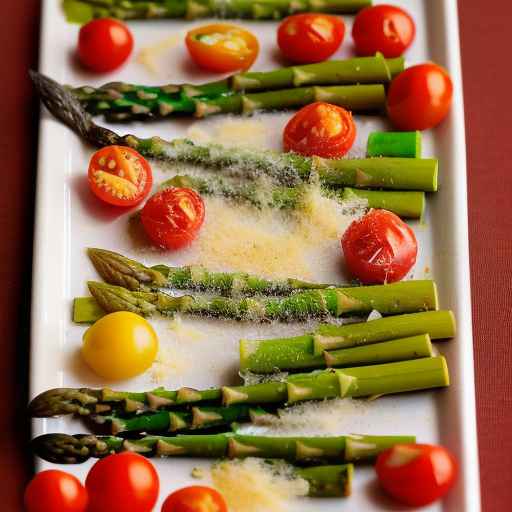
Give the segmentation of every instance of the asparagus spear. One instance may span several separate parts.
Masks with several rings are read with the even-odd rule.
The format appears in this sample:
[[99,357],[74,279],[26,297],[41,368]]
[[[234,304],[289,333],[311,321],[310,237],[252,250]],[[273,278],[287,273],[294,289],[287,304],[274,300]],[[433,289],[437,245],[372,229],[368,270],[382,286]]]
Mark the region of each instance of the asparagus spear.
[[341,369],[332,369],[306,374],[299,374],[287,377],[286,383],[280,382],[271,382],[249,386],[227,387],[222,387],[223,402],[225,406],[240,403],[252,404],[285,402],[292,404],[300,401],[342,397],[360,397],[404,392],[423,389],[448,386],[449,380],[448,369],[444,357],[439,356],[375,365]]
[[200,266],[171,267],[164,265],[157,265],[150,268],[136,261],[117,253],[102,249],[90,248],[88,254],[96,269],[100,275],[107,283],[122,286],[134,291],[143,288],[157,288],[164,287],[216,292],[224,296],[246,296],[258,294],[269,295],[287,295],[297,290],[314,289],[323,289],[334,286],[329,284],[313,283],[291,278],[280,280],[269,280],[242,272],[227,273],[210,271]]
[[91,315],[91,300],[95,300],[106,313],[117,311],[130,311],[143,316],[150,316],[157,312],[167,315],[178,312],[196,315],[260,322],[277,320],[286,321],[306,320],[310,318],[339,317],[343,315],[368,313],[375,309],[386,315],[423,310],[437,309],[438,303],[435,282],[426,280],[413,280],[383,285],[309,290],[281,298],[244,298],[238,299],[221,297],[207,298],[189,295],[176,297],[160,292],[131,291],[122,287],[96,282],[87,283],[94,298],[77,298],[74,302],[73,320],[78,323],[90,323],[96,321],[99,317]]
[[[220,177],[209,178],[185,175],[177,175],[161,184],[161,188],[184,187],[195,189],[202,195],[217,195],[238,202],[246,202],[257,208],[267,207],[285,209],[298,209],[302,207],[306,190],[302,187],[262,186],[255,181],[244,183],[232,183]],[[341,203],[350,202],[356,199],[364,199],[370,208],[386,209],[404,218],[421,218],[425,205],[425,193],[416,191],[363,190],[346,187],[342,189],[331,189],[324,187],[321,192],[326,196]]]
[[208,17],[231,18],[245,18],[258,20],[279,19],[292,14],[312,11],[339,14],[354,13],[372,4],[371,0],[293,0],[259,0],[255,1],[243,0],[231,0],[227,2],[223,0],[64,0],[63,6],[68,21],[82,24],[94,18],[111,17],[125,20],[138,19],[173,18],[182,18],[191,20]]
[[381,452],[397,444],[416,442],[414,436],[373,436],[353,435],[333,437],[281,437],[251,436],[234,434],[180,435],[172,437],[158,436],[146,436],[139,439],[129,440],[114,436],[72,435],[55,433],[38,436],[32,442],[33,451],[40,457],[53,463],[71,464],[82,463],[92,457],[100,458],[110,454],[126,451],[140,453],[148,457],[164,457],[243,458],[247,457],[270,458],[279,458],[292,462],[310,463],[315,461],[338,462],[351,462],[372,460]]
[[[380,53],[374,57],[365,57],[283,68],[265,72],[248,72],[239,74],[223,80],[198,85],[186,84],[155,86],[149,86],[117,82],[109,83],[99,87],[83,86],[69,89],[89,112],[95,115],[104,115],[110,119],[127,120],[131,118],[166,117],[176,113],[197,113],[197,106],[204,102],[208,103],[228,97],[235,96],[228,104],[243,108],[243,102],[259,101],[260,96],[247,95],[241,104],[239,92],[267,92],[279,88],[278,94],[282,95],[281,90],[306,86],[367,84],[373,86],[365,89],[356,88],[356,91],[381,93],[382,89],[373,87],[376,84],[388,82],[405,67],[403,58],[385,60]],[[280,101],[274,93],[270,98],[277,98],[271,101]],[[350,94],[353,89],[345,89]],[[380,98],[377,107],[381,107]]]
[[276,344],[271,340],[256,341],[240,340],[240,370],[263,374],[279,371],[285,371],[322,368],[326,366],[331,367],[347,367],[405,360],[433,356],[429,334],[420,335],[350,348],[346,348],[331,352],[326,352],[322,355],[314,355],[311,342],[297,343],[297,339],[293,339],[291,343]]
[[383,156],[396,157],[421,158],[421,132],[415,131],[413,132],[373,132],[369,134],[367,145],[367,155],[370,157],[379,157]]
[[265,175],[285,186],[294,186],[310,179],[312,174],[317,174],[321,181],[329,185],[353,186],[367,188],[383,188],[390,189],[435,191],[437,187],[437,159],[375,158],[355,160],[332,160],[306,157],[292,153],[278,153],[238,148],[225,148],[215,144],[199,146],[186,139],[177,139],[173,141],[165,141],[158,137],[141,139],[133,135],[121,136],[110,130],[96,125],[71,93],[54,81],[38,73],[31,72],[32,78],[44,103],[52,114],[89,142],[100,147],[114,144],[131,147],[146,157],[168,162],[190,163],[218,170],[228,175],[250,177]]

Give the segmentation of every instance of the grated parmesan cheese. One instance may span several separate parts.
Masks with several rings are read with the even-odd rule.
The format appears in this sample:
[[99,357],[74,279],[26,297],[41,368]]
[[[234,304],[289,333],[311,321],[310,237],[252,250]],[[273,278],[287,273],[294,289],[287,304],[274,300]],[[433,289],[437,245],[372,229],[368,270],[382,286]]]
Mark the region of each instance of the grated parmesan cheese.
[[308,495],[309,485],[307,481],[293,474],[293,468],[284,462],[275,462],[271,464],[260,459],[252,458],[247,458],[243,460],[223,461],[213,466],[211,472],[213,483],[226,500],[230,512],[286,512],[293,499]]
[[180,316],[176,315],[171,321],[169,325],[169,329],[173,332],[178,342],[194,341],[198,341],[204,338],[205,334],[198,329],[184,322]]
[[137,62],[142,65],[151,73],[157,75],[160,71],[159,58],[166,52],[178,46],[184,40],[184,33],[180,32],[172,35],[150,46],[141,49],[137,56]]
[[173,345],[161,346],[156,358],[150,370],[150,377],[152,381],[157,384],[163,384],[170,376],[182,375],[190,366],[190,361],[183,356]]

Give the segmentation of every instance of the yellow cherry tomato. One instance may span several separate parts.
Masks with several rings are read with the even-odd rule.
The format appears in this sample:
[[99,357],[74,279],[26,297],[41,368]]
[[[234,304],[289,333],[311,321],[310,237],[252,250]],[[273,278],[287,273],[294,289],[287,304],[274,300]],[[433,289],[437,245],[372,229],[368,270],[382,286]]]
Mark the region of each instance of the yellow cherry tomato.
[[94,372],[100,376],[110,380],[120,380],[130,378],[140,374],[149,368],[155,359],[158,349],[158,339],[154,330],[147,320],[136,314],[129,312],[114,312],[103,317],[90,327],[84,334],[82,352],[85,361]]

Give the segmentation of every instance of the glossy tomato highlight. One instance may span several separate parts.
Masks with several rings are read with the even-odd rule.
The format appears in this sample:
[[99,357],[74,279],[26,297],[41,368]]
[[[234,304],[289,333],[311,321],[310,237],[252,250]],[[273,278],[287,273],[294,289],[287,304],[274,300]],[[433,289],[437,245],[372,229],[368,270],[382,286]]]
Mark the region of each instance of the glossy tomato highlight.
[[345,32],[345,24],[340,17],[325,14],[313,13],[290,15],[279,25],[277,37],[278,45],[281,51],[286,58],[295,63],[313,63],[322,61],[327,59],[338,50],[343,40]]
[[346,264],[350,272],[364,284],[379,284],[395,282],[403,278],[410,270],[416,261],[417,253],[417,242],[414,233],[409,226],[397,216],[389,211],[376,209],[371,211],[359,220],[353,221],[343,235],[341,242]]
[[204,486],[190,486],[178,490],[169,495],[162,506],[162,512],[229,512],[225,500],[219,492],[212,488]]

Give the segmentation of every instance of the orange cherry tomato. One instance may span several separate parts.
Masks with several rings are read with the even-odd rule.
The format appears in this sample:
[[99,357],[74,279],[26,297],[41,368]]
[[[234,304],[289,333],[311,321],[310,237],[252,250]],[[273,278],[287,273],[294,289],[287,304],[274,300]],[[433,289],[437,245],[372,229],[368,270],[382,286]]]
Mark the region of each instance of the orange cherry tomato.
[[452,103],[453,87],[450,77],[445,69],[432,63],[411,66],[394,78],[390,85],[387,98],[387,104],[388,114],[392,122],[398,129],[411,131],[428,129],[437,125],[445,118],[449,111]]
[[295,114],[286,125],[283,136],[283,143],[285,151],[290,151],[309,156],[315,155],[327,158],[337,158],[345,155],[354,143],[356,135],[356,127],[350,112],[336,105],[322,102],[316,102],[304,107]]
[[109,204],[117,206],[133,206],[141,202],[150,192],[152,185],[152,173],[149,163],[136,151],[127,147],[113,145],[105,147],[97,151],[91,158],[88,171],[88,179],[91,190],[101,200]]
[[343,20],[339,17],[324,14],[309,13],[289,16],[279,25],[277,37],[278,46],[285,57],[295,63],[313,63],[325,60],[331,56],[340,46],[343,40],[345,32],[345,26]]
[[206,70],[223,73],[249,69],[259,54],[259,44],[257,38],[250,32],[238,26],[229,24],[212,24],[193,29],[187,33],[185,43],[192,58],[198,66]]
[[89,496],[89,506],[86,512],[106,512],[110,511],[135,512],[152,512],[158,497],[159,489],[159,479],[155,468],[151,462],[139,454],[128,452],[110,455],[96,462],[89,472],[86,481],[86,486]]
[[417,240],[411,228],[396,215],[390,211],[376,209],[371,211],[359,220],[353,221],[343,235],[341,242],[346,264],[350,272],[364,284],[381,284],[399,281],[406,275],[415,263],[417,255]]
[[227,512],[228,510],[225,500],[219,492],[209,487],[203,486],[189,486],[174,492],[167,497],[162,507],[161,512]]
[[413,507],[419,507],[432,503],[445,495],[453,485],[456,479],[458,466],[455,457],[442,446],[419,444],[401,444],[393,447],[381,453],[377,459],[376,470],[380,483],[386,492],[400,502]]
[[205,215],[205,209],[203,200],[197,192],[188,188],[169,188],[154,194],[144,206],[141,212],[141,221],[147,235],[158,246],[167,249],[179,249],[191,243],[196,237],[203,223]]
[[77,478],[70,474],[59,470],[47,470],[39,473],[32,479],[25,490],[24,501],[26,512],[85,512],[87,507],[88,499],[87,493],[84,487]]

